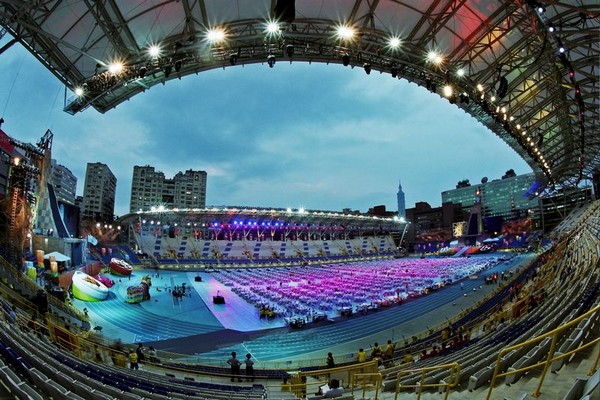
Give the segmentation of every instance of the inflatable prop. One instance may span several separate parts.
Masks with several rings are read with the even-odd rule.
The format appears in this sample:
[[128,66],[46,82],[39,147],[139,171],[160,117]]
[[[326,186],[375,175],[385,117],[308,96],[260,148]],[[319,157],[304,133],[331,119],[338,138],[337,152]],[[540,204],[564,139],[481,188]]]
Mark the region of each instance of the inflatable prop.
[[119,275],[131,275],[133,269],[131,265],[125,261],[121,259],[116,258],[112,258],[109,264],[110,269],[112,274]]
[[140,284],[136,286],[131,286],[127,288],[127,303],[139,303],[146,300],[150,299],[151,276],[147,275],[142,280]]
[[93,277],[101,283],[104,284],[107,288],[111,288],[115,283],[114,281],[107,277],[100,275],[98,275]]
[[73,276],[72,281],[72,291],[75,298],[84,301],[100,301],[105,300],[108,296],[108,288],[103,284],[86,273],[80,271],[76,271]]

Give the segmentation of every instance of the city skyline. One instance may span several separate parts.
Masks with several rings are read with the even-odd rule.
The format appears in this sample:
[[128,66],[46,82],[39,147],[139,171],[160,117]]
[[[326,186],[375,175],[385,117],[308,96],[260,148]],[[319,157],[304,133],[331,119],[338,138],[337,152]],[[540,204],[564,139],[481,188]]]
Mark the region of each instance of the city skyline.
[[188,169],[208,171],[206,205],[250,206],[334,210],[357,209],[363,212],[376,205],[385,205],[388,210],[396,210],[396,191],[399,178],[406,194],[406,206],[411,207],[418,201],[428,201],[432,206],[441,205],[441,192],[453,188],[459,180],[468,179],[474,184],[483,177],[500,178],[508,168],[521,175],[532,170],[504,142],[456,106],[416,85],[373,71],[369,76],[360,68],[280,61],[272,69],[263,64],[217,69],[167,82],[133,98],[105,114],[89,109],[74,116],[63,113],[64,86],[22,47],[16,45],[4,52],[0,85],[9,89],[0,95],[4,132],[18,140],[35,143],[48,128],[55,134],[53,157],[78,177],[77,194],[82,194],[86,163],[103,162],[114,172],[118,180],[115,215],[128,213],[133,165],[150,165],[170,176]]

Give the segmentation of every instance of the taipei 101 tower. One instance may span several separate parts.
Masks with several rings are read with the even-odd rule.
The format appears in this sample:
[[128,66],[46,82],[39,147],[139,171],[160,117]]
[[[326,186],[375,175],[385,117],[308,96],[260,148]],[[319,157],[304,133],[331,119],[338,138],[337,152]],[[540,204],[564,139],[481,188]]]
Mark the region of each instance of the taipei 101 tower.
[[405,195],[402,189],[401,182],[399,182],[398,190],[397,195],[398,217],[401,218],[406,218],[405,197]]

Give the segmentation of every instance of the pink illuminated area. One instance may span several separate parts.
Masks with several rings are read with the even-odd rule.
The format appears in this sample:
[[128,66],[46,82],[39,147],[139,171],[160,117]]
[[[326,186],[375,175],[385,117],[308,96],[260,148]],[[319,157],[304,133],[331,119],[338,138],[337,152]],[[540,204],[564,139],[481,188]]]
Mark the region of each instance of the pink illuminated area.
[[440,287],[491,267],[498,262],[498,257],[479,257],[471,259],[458,258],[434,259],[397,259],[348,264],[336,264],[319,266],[288,268],[270,268],[255,270],[230,270],[226,273],[216,274],[215,278],[219,280],[242,298],[258,307],[266,305],[276,310],[279,316],[311,315],[316,313],[334,317],[339,316],[342,311],[352,309],[353,312],[384,306],[399,302],[409,297],[416,297]]

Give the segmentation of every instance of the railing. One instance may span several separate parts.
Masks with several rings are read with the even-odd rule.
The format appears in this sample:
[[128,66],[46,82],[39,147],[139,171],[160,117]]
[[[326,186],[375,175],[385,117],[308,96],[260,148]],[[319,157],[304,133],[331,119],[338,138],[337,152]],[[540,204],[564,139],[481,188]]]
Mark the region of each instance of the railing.
[[[458,385],[460,377],[460,365],[457,362],[422,368],[402,370],[397,373],[397,382],[395,394],[395,400],[397,400],[401,390],[405,388],[417,388],[417,400],[421,399],[421,395],[424,388],[445,388],[445,400],[447,399],[450,392],[450,389]],[[450,375],[446,381],[448,382],[427,384],[424,382],[426,374],[429,372],[439,370],[450,370]],[[401,379],[403,375],[413,374],[414,373],[420,373],[420,380],[414,384],[402,384]]]
[[26,299],[3,284],[0,284],[0,295],[9,302],[14,305],[18,308],[30,314],[37,310],[37,306],[32,303]]
[[349,387],[353,394],[355,390],[362,390],[365,394],[367,389],[376,388],[376,394],[381,386],[382,378],[381,374],[377,372],[377,359],[363,363],[308,371],[298,371],[297,375],[292,375],[289,382],[277,385],[271,384],[266,385],[268,397],[275,397],[282,391],[291,393],[298,398],[304,398],[308,395],[315,394],[322,385],[330,383],[332,379],[337,379],[341,386]]
[[5,259],[4,257],[0,256],[0,266],[8,276],[9,275],[13,277],[15,283],[16,282],[21,285],[32,294],[35,294],[40,288],[37,284],[27,277]]
[[[548,371],[552,363],[563,358],[570,357],[574,354],[594,346],[600,342],[600,337],[597,337],[573,350],[566,353],[555,356],[556,344],[560,335],[584,319],[592,316],[596,317],[600,312],[600,304],[589,311],[577,318],[553,330],[534,338],[518,344],[505,348],[499,352],[494,373],[492,377],[487,395],[486,400],[490,399],[497,379],[502,377],[525,372],[543,366],[543,371],[540,378],[540,381],[532,396],[537,397],[541,395],[541,389]],[[501,373],[500,371],[502,358],[506,354],[512,351],[541,342],[546,338],[552,338],[546,359],[533,365]],[[597,368],[600,358],[600,351],[596,356],[594,363],[588,374],[591,376]]]
[[372,395],[374,400],[378,400],[379,391],[382,386],[382,382],[383,378],[381,373],[377,372],[378,373],[355,373],[351,382],[351,393],[354,395],[355,390],[361,390],[362,388],[362,393],[361,397],[365,398],[366,396],[367,390],[372,390],[376,391]]

